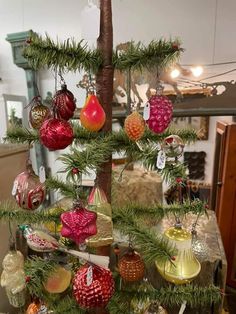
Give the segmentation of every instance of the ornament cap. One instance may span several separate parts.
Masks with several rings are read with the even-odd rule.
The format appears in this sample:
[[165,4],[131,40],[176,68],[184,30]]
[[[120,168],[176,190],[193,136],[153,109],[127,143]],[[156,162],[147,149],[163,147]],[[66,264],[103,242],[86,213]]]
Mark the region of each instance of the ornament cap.
[[185,229],[173,227],[174,228],[169,228],[169,229],[165,231],[165,236],[170,239],[172,239],[178,241],[185,241],[191,239],[191,234]]

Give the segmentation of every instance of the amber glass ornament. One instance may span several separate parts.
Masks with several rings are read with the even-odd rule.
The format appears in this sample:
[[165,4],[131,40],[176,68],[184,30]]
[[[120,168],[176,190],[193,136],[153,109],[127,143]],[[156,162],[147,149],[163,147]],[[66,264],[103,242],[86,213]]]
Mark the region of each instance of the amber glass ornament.
[[122,256],[120,260],[119,259],[118,267],[120,275],[124,281],[129,282],[133,282],[141,280],[144,276],[145,270],[145,265],[140,255],[136,252],[133,249],[129,248],[128,252]]
[[136,111],[135,111],[125,118],[124,129],[127,135],[131,140],[136,141],[140,139],[143,135],[145,130],[145,122],[142,116]]
[[110,270],[93,265],[86,264],[79,268],[79,269],[75,275],[73,282],[73,293],[76,300],[81,307],[86,308],[102,308],[106,306],[112,296],[114,292],[115,286],[114,280],[112,274]]
[[99,187],[96,184],[91,191],[91,192],[88,198],[88,208],[93,211],[97,212],[97,223],[96,221],[97,229],[97,234],[87,239],[86,242],[89,246],[94,247],[105,246],[111,244],[113,241],[113,234],[112,213],[111,206],[107,199],[105,194],[103,190]]
[[43,105],[41,101],[41,97],[35,97],[32,101],[32,106],[29,113],[29,118],[31,126],[35,129],[39,129],[42,125],[45,120],[49,118],[50,114],[50,110],[47,106]]
[[30,162],[28,162],[27,165],[26,170],[18,175],[15,179],[14,184],[13,191],[15,186],[15,190],[13,193],[17,203],[21,208],[29,210],[34,210],[38,208],[43,202],[45,198],[46,194],[46,189],[45,184],[40,182],[39,178],[34,172],[32,166]]
[[164,236],[166,238],[170,245],[176,247],[177,253],[170,262],[169,260],[165,262],[156,261],[156,266],[163,278],[172,283],[177,284],[185,284],[191,282],[199,273],[201,269],[201,265],[195,256],[192,249],[192,236],[186,229],[173,227],[165,231]]

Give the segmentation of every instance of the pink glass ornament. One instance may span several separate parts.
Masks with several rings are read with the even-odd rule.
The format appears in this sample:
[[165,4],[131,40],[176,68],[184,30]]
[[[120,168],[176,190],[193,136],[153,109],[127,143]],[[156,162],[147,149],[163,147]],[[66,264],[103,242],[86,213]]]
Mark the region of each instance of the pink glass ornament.
[[61,235],[74,241],[78,244],[84,243],[84,242],[87,238],[96,234],[97,232],[97,228],[96,224],[97,214],[94,212],[90,211],[85,208],[80,207],[76,207],[74,210],[62,213],[60,218],[62,223]]
[[165,96],[161,95],[154,95],[149,99],[150,109],[150,116],[148,120],[147,121],[148,126],[153,132],[157,133],[161,133],[167,128],[171,121],[172,117],[173,109],[173,105],[171,101]]
[[97,266],[93,266],[88,264],[81,266],[75,275],[73,282],[73,293],[76,300],[81,307],[88,308],[101,308],[106,306],[112,296],[114,292],[114,280],[111,272],[109,269],[105,269]]
[[53,150],[63,149],[65,148],[72,143],[73,139],[73,130],[69,122],[68,122],[64,120],[55,118],[52,118],[45,121],[40,129],[40,137],[42,144],[48,148],[48,149]]
[[16,177],[14,182],[14,186],[16,186],[16,190],[14,196],[18,205],[22,208],[25,209],[30,210],[34,210],[38,208],[43,202],[45,198],[46,192],[46,188],[44,183],[40,183],[39,177],[35,174],[32,168],[32,164],[28,164],[30,165],[27,165],[27,170],[21,173]]

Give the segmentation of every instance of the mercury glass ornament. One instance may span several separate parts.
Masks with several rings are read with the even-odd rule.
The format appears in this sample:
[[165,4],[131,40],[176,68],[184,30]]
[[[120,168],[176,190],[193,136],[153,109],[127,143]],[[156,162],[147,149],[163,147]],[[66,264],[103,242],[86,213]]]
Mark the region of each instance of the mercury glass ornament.
[[119,271],[120,275],[124,281],[129,282],[133,282],[141,280],[144,276],[145,269],[145,265],[140,255],[131,248],[129,248],[128,252],[122,256],[118,264]]
[[206,261],[207,260],[209,255],[208,254],[209,248],[206,242],[199,237],[197,232],[194,229],[192,232],[192,249],[195,255],[200,262]]
[[175,247],[177,251],[177,255],[173,257],[173,260],[169,260],[165,262],[159,261],[155,262],[157,268],[162,277],[168,281],[175,284],[185,284],[191,282],[199,273],[201,269],[201,265],[195,256],[192,249],[192,238],[191,234],[186,230],[182,228],[172,227],[165,231],[164,236],[167,240],[171,246]]
[[151,303],[145,311],[144,314],[168,314],[166,310],[156,302],[152,302],[154,303]]
[[39,129],[42,125],[45,120],[49,118],[50,114],[50,110],[47,106],[43,105],[41,101],[41,97],[35,97],[35,98],[32,102],[33,105],[30,110],[29,114],[29,118],[31,126],[35,129]]
[[171,135],[167,137],[166,137],[163,142],[161,146],[167,157],[172,158],[180,157],[182,155],[184,147],[184,143],[182,139],[177,135]]

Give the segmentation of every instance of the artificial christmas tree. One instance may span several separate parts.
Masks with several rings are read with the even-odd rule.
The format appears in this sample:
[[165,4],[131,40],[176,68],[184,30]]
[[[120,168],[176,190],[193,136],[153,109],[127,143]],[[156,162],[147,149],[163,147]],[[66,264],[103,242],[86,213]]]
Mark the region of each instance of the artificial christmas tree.
[[[168,183],[180,190],[186,176],[186,166],[179,161],[184,141],[188,143],[197,139],[196,132],[188,130],[179,131],[165,130],[169,124],[172,114],[172,104],[162,95],[153,96],[150,100],[150,116],[146,119],[150,130],[146,128],[141,138],[128,137],[124,131],[112,132],[112,93],[114,68],[122,71],[154,67],[160,70],[176,61],[182,50],[176,42],[161,40],[152,42],[147,46],[132,43],[128,49],[121,54],[112,51],[112,23],[111,0],[101,0],[101,26],[97,49],[92,51],[81,43],[77,44],[73,41],[56,44],[49,38],[44,39],[33,33],[25,50],[25,55],[35,69],[45,66],[59,69],[61,74],[64,70],[83,70],[96,74],[96,95],[89,95],[82,114],[82,127],[76,123],[72,125],[67,120],[71,117],[74,107],[73,98],[68,90],[57,93],[53,101],[52,108],[57,116],[44,120],[39,132],[15,127],[8,131],[7,139],[12,142],[32,142],[41,139],[42,144],[51,149],[61,149],[71,144],[74,139],[75,144],[70,151],[60,157],[68,176],[66,182],[51,178],[46,181],[47,189],[59,189],[61,193],[74,199],[76,205],[72,210],[61,213],[46,211],[26,212],[14,205],[4,204],[0,208],[0,218],[15,221],[19,224],[26,223],[34,224],[54,222],[58,225],[62,221],[61,237],[55,233],[49,236],[41,231],[32,229],[28,226],[21,226],[30,248],[45,254],[41,257],[31,257],[25,263],[25,272],[28,279],[25,287],[33,298],[37,298],[43,306],[53,313],[85,313],[92,310],[98,313],[132,313],[131,300],[135,298],[140,302],[146,304],[147,298],[149,303],[144,309],[144,313],[151,312],[151,304],[157,301],[158,311],[162,310],[162,306],[179,306],[183,303],[195,307],[209,305],[220,300],[220,291],[216,286],[200,287],[195,285],[183,286],[164,286],[160,289],[154,289],[151,285],[139,290],[137,283],[133,285],[123,283],[120,288],[120,275],[114,271],[114,275],[108,268],[108,258],[94,255],[90,249],[84,245],[86,239],[97,235],[96,220],[102,208],[87,210],[82,203],[83,195],[79,189],[79,174],[92,169],[97,172],[97,184],[105,193],[107,204],[112,203],[111,194],[111,165],[112,153],[124,151],[129,161],[138,161],[148,168],[156,169]],[[118,204],[112,204],[114,228],[129,237],[129,241],[137,249],[140,255],[132,253],[128,258],[120,257],[120,267],[124,281],[131,275],[139,281],[144,275],[144,262],[147,270],[152,265],[164,265],[160,272],[165,275],[165,265],[173,265],[178,255],[177,246],[156,234],[145,222],[145,216],[155,219],[159,219],[168,214],[175,214],[177,227],[181,234],[180,218],[187,213],[204,214],[206,210],[204,202],[198,201],[182,203],[180,192],[180,204],[148,206],[148,199],[146,207],[133,204],[120,208]],[[62,263],[71,267],[73,283],[61,294],[44,287]],[[177,154],[166,153],[166,160],[163,154],[171,137],[178,140]],[[94,125],[88,105],[98,113],[98,126]],[[139,269],[131,269],[127,275],[126,263],[138,263]],[[181,280],[183,275],[180,271],[177,279]],[[102,233],[102,221],[98,231]],[[176,146],[170,145],[172,150],[176,150]],[[110,263],[111,270],[116,268]],[[123,239],[124,245],[128,241]]]

